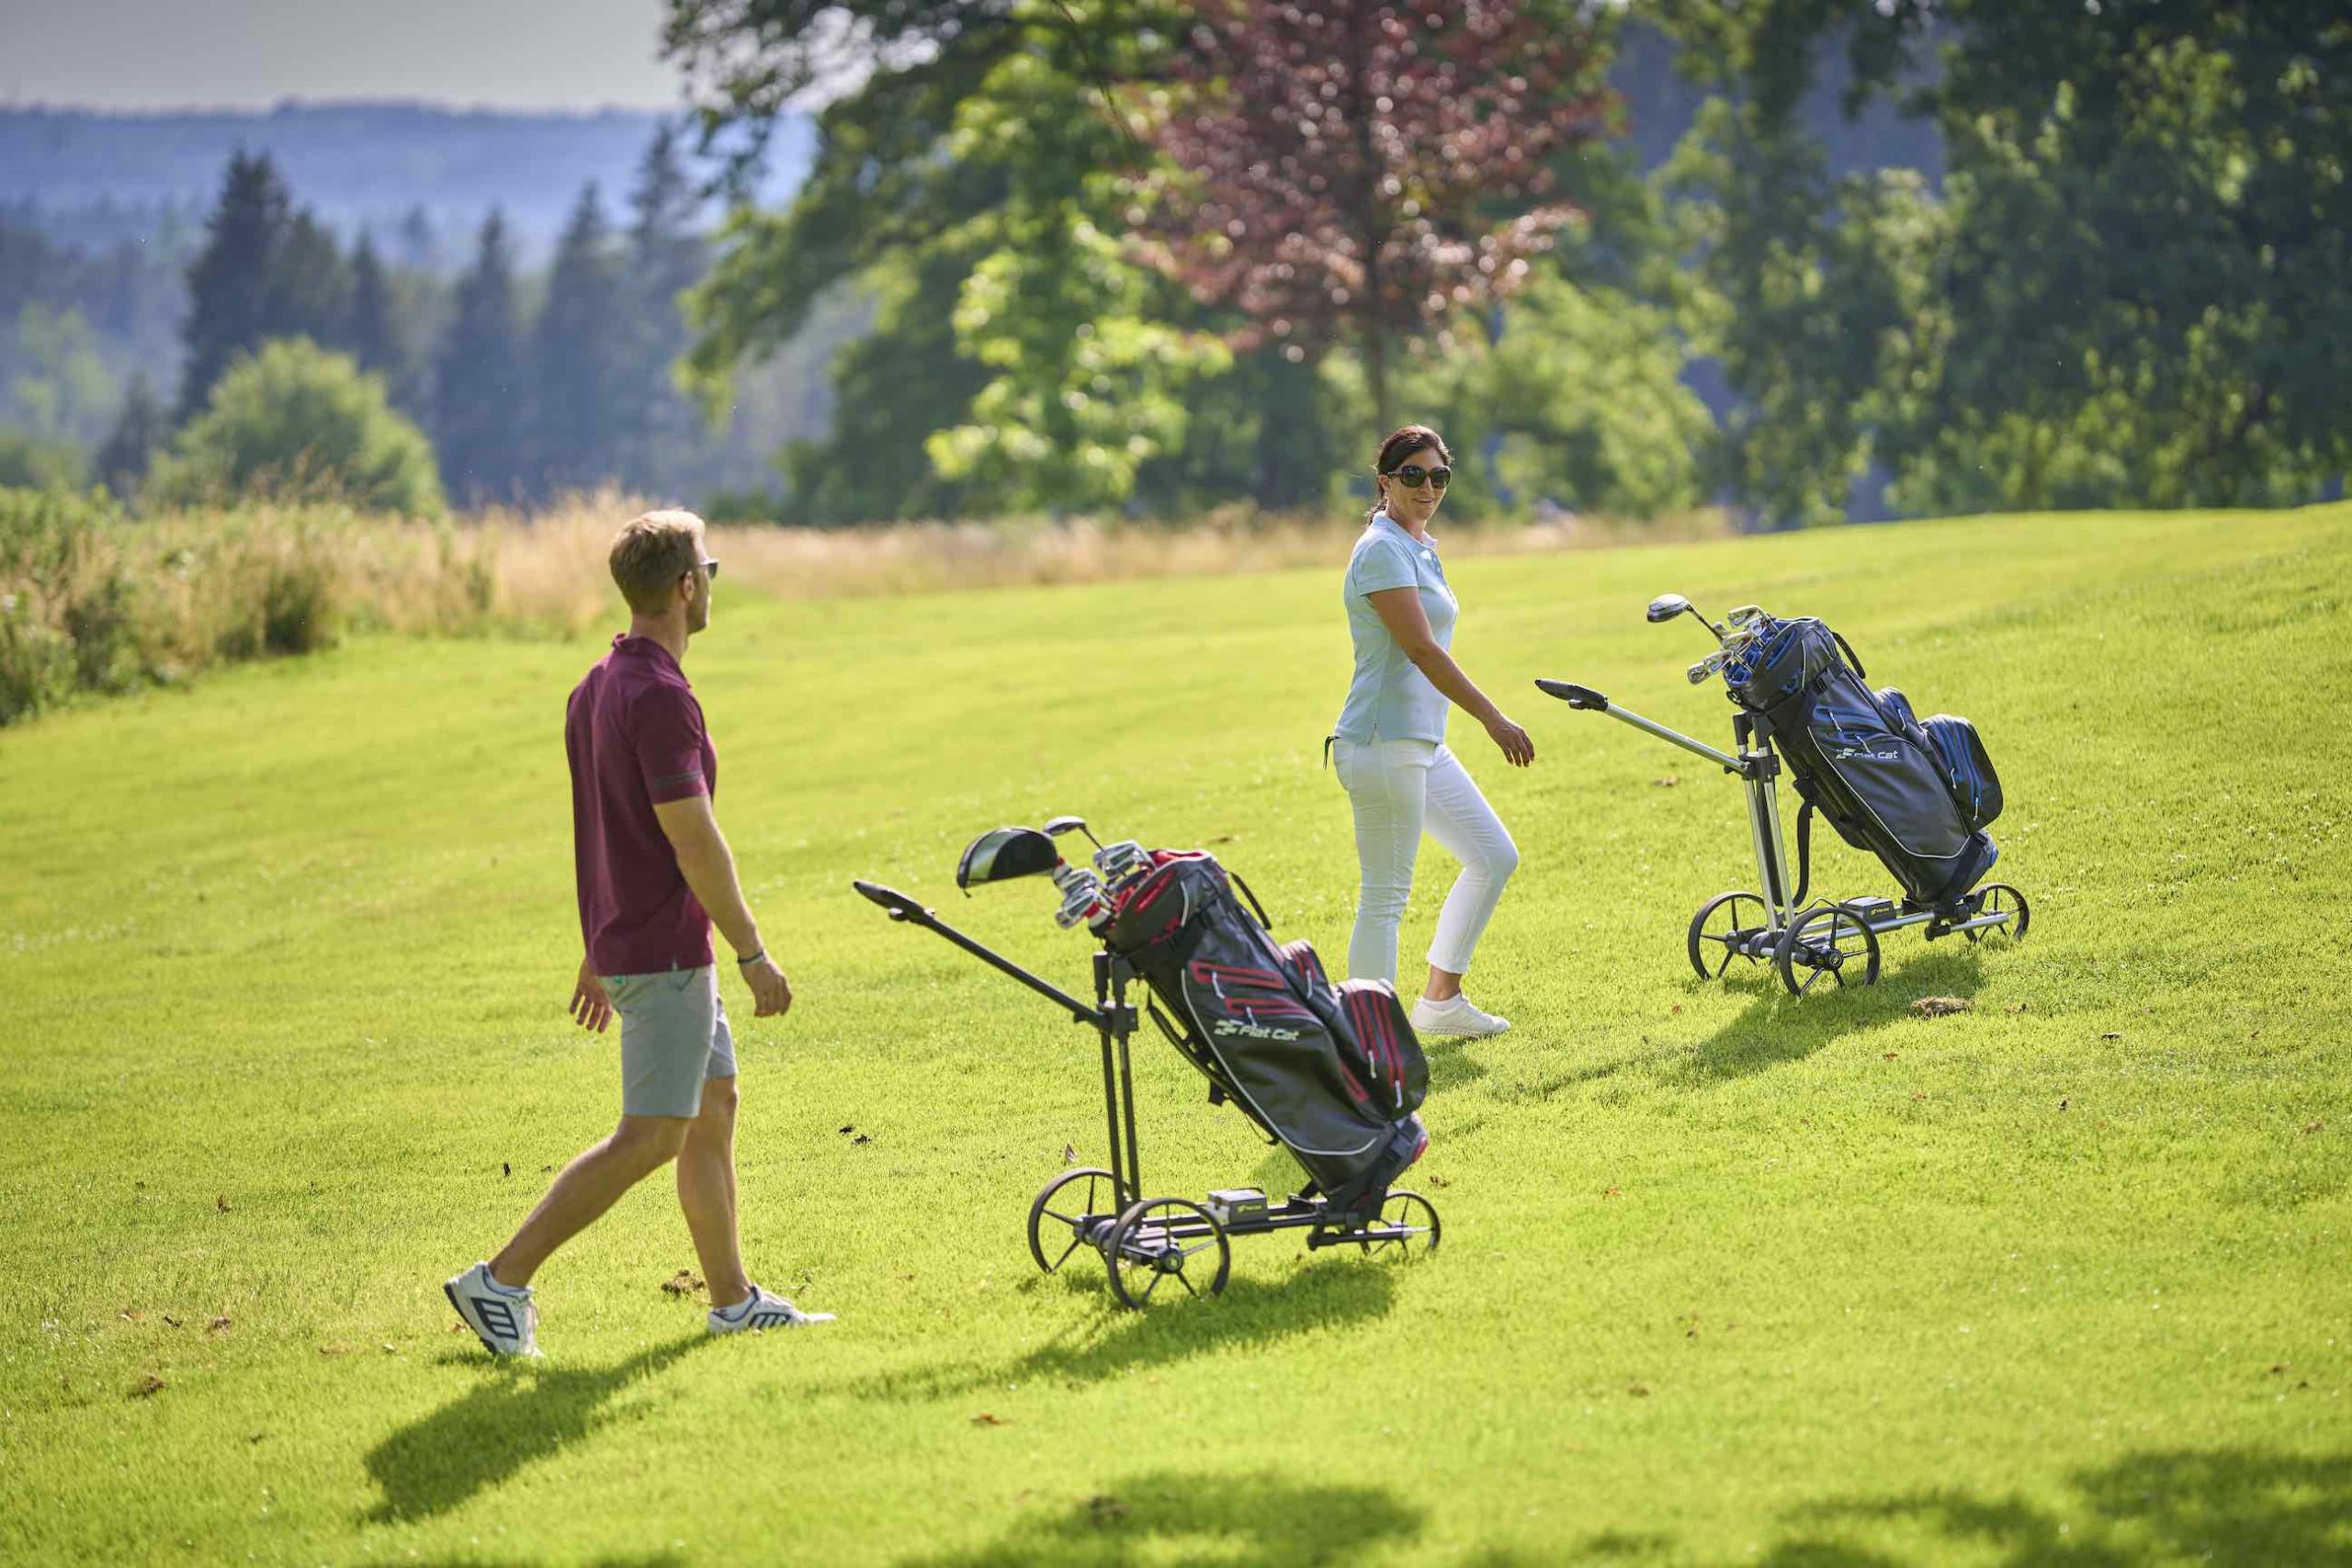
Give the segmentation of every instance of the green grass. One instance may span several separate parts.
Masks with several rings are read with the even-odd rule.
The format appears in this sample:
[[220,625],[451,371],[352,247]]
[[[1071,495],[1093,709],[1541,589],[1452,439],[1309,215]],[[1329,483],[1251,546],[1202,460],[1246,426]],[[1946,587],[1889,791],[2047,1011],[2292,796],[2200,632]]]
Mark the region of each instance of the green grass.
[[[542,1273],[544,1366],[495,1368],[449,1324],[438,1280],[491,1250],[616,1108],[615,1048],[562,1016],[576,958],[560,715],[594,647],[372,640],[0,734],[0,1560],[32,1562],[2308,1562],[2352,1560],[2352,1101],[2346,615],[2352,508],[2282,514],[2016,518],[1462,564],[1462,659],[1538,738],[1538,765],[1515,774],[1459,719],[1454,740],[1524,852],[1472,986],[1518,1026],[1500,1041],[1435,1049],[1423,1187],[1443,1206],[1442,1251],[1406,1269],[1243,1241],[1224,1298],[1136,1316],[1110,1306],[1094,1264],[1039,1279],[1020,1238],[1029,1196],[1064,1160],[1103,1154],[1091,1037],[937,940],[888,922],[847,885],[875,875],[1077,987],[1086,948],[1050,924],[1042,884],[953,894],[955,853],[979,829],[1069,810],[1153,842],[1213,844],[1269,899],[1280,931],[1343,954],[1354,883],[1347,808],[1317,753],[1345,675],[1335,572],[799,605],[731,600],[689,660],[720,750],[719,812],[801,998],[787,1022],[741,1026],[743,1224],[755,1273],[843,1320],[820,1333],[712,1343],[660,1282],[693,1261],[666,1180],[649,1183]],[[1723,698],[1680,679],[1701,643],[1639,613],[1663,589],[1826,616],[1921,707],[1976,717],[2007,784],[2000,872],[2035,901],[2026,943],[1890,941],[1880,987],[1792,1003],[1762,974],[1702,986],[1682,959],[1683,923],[1706,895],[1753,881],[1736,791],[1679,752],[1532,693],[1533,674],[1577,678],[1679,728],[1727,736]],[[1142,1042],[1140,1113],[1152,1188],[1283,1182],[1289,1171],[1161,1045]],[[1877,867],[1824,835],[1815,881],[1839,895],[1887,890]],[[1430,849],[1406,936],[1418,953],[1448,875]],[[1934,993],[1973,1008],[1929,1021],[1909,1004]]]

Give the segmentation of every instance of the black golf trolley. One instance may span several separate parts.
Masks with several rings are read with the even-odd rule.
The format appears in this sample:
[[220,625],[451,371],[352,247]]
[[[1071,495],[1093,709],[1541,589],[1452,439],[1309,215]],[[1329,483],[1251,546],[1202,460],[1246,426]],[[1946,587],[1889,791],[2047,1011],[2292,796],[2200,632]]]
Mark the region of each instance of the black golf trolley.
[[[1825,976],[1841,988],[1855,973],[1864,987],[1879,979],[1882,935],[1915,926],[1929,941],[1959,933],[1973,944],[1991,931],[2022,940],[2030,919],[2030,905],[2017,887],[1995,881],[1936,901],[1874,896],[1840,900],[1809,899],[1811,872],[1808,816],[1816,792],[1799,784],[1807,800],[1798,822],[1798,874],[1791,877],[1776,791],[1784,759],[1775,750],[1772,716],[1741,705],[1734,714],[1735,752],[1726,752],[1623,707],[1591,688],[1558,680],[1538,679],[1537,688],[1579,710],[1600,712],[1719,765],[1743,785],[1760,890],[1723,891],[1701,905],[1690,922],[1685,942],[1690,963],[1702,979],[1720,978],[1735,958],[1773,965],[1788,992],[1805,997]],[[1733,610],[1726,627],[1709,621],[1680,594],[1665,594],[1650,603],[1645,617],[1655,625],[1689,613],[1717,636],[1720,648],[1686,671],[1692,685],[1722,673],[1729,684],[1747,678],[1773,654],[1767,639],[1789,626],[1751,604]],[[1890,850],[1873,841],[1871,846],[1894,869]],[[1907,704],[1895,693],[1904,720],[1911,722]]]
[[[1362,1253],[1408,1258],[1436,1249],[1442,1233],[1437,1211],[1425,1196],[1398,1187],[1378,1190],[1350,1208],[1337,1206],[1310,1182],[1299,1192],[1277,1200],[1252,1187],[1219,1190],[1200,1200],[1147,1195],[1140,1175],[1130,1042],[1145,1010],[1184,1056],[1211,1077],[1213,1099],[1236,1098],[1207,1054],[1154,1004],[1139,1010],[1129,997],[1146,988],[1129,960],[1107,949],[1092,954],[1094,998],[1091,1006],[948,925],[905,893],[862,879],[852,886],[895,919],[927,929],[1047,999],[1098,1035],[1110,1168],[1082,1167],[1061,1171],[1036,1194],[1026,1219],[1030,1255],[1044,1273],[1056,1274],[1082,1247],[1102,1257],[1112,1294],[1125,1307],[1141,1310],[1171,1280],[1190,1296],[1222,1292],[1230,1276],[1230,1238],[1300,1230],[1309,1250],[1354,1246]],[[1066,893],[1060,923],[1080,924],[1092,874],[1064,864],[1049,836],[1086,829],[1081,819],[1063,816],[1037,829],[999,829],[968,848],[958,869],[958,885],[1050,873]]]

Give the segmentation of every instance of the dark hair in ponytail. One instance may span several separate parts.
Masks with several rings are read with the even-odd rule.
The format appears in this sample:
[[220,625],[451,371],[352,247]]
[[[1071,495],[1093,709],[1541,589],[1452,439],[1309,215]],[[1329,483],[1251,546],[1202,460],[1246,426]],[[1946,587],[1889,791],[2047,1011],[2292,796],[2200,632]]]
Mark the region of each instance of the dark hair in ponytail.
[[[1434,448],[1442,463],[1452,466],[1453,458],[1449,448],[1436,429],[1421,424],[1407,424],[1396,429],[1382,443],[1375,463],[1375,476],[1390,474],[1409,455],[1423,448]],[[1367,524],[1378,513],[1383,503],[1378,498],[1365,514]]]

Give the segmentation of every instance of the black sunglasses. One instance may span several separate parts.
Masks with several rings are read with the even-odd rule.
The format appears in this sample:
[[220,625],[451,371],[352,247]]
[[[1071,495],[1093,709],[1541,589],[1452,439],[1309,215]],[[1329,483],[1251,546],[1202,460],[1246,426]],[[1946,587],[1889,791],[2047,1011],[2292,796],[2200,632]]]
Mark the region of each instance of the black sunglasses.
[[1397,478],[1408,489],[1419,489],[1426,483],[1441,492],[1449,485],[1452,469],[1442,465],[1426,468],[1417,464],[1407,464],[1389,471],[1389,477]]
[[707,558],[699,563],[708,577],[715,580],[719,572],[719,562],[714,558]]

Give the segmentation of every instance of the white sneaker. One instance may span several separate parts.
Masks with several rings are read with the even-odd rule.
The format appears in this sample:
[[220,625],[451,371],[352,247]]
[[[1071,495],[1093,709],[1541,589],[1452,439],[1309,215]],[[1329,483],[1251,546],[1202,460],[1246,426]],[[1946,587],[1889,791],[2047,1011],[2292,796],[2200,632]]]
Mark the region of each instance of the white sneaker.
[[1461,993],[1441,1003],[1423,997],[1416,999],[1408,1016],[1416,1034],[1468,1038],[1480,1038],[1502,1033],[1510,1028],[1508,1019],[1486,1013],[1468,1001]]
[[480,1262],[444,1283],[445,1293],[460,1318],[494,1357],[537,1357],[541,1354],[536,1343],[537,1311],[530,1288],[510,1288],[493,1280],[487,1262]]
[[754,1282],[750,1297],[729,1308],[711,1310],[706,1321],[709,1333],[718,1335],[752,1330],[806,1326],[836,1320],[831,1313],[804,1313],[787,1299],[773,1293]]

